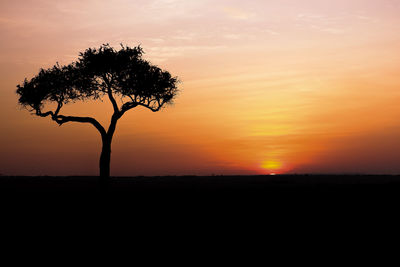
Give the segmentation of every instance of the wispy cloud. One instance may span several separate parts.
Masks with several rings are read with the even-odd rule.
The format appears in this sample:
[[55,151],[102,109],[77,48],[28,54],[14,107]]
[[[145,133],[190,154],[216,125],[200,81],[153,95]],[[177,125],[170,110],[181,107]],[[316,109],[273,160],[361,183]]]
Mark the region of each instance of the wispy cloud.
[[252,18],[256,16],[255,15],[253,12],[247,11],[243,9],[235,7],[225,7],[224,6],[223,11],[229,18],[240,20],[247,20]]
[[194,54],[200,54],[204,53],[208,51],[217,50],[221,50],[226,48],[226,46],[218,45],[220,46],[210,46],[204,45],[202,46],[151,46],[146,49],[151,58],[155,59],[160,62],[173,58],[181,57],[189,54],[193,55]]

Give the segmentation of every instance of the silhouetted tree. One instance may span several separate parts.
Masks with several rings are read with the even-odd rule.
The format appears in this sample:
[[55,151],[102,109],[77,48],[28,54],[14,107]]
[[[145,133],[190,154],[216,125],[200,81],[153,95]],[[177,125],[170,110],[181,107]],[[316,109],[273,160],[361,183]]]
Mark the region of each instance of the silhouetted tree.
[[[79,56],[78,60],[66,66],[60,66],[58,63],[49,69],[41,69],[37,75],[29,81],[26,78],[22,85],[17,85],[17,93],[19,97],[19,103],[38,116],[43,117],[49,117],[60,125],[69,122],[91,123],[100,133],[102,141],[102,147],[99,164],[100,170],[100,177],[106,178],[110,176],[110,166],[111,144],[118,120],[129,110],[139,106],[149,109],[154,112],[159,111],[165,104],[170,103],[177,93],[177,77],[172,77],[170,73],[159,68],[142,59],[143,51],[140,46],[132,48],[121,44],[121,49],[118,51],[106,44],[97,49],[89,48]],[[80,100],[100,100],[104,97],[108,98],[112,105],[113,111],[108,129],[104,128],[95,118],[89,117],[68,116],[60,114],[62,107],[66,104]],[[55,103],[53,110],[45,110],[46,103]]]

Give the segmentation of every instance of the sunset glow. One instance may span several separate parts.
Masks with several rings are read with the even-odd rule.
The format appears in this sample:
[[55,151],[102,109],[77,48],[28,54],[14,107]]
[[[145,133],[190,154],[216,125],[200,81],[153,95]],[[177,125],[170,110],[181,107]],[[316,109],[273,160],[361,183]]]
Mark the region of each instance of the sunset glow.
[[[1,147],[0,174],[19,175],[97,175],[100,136],[91,126],[71,123],[60,127],[49,119],[31,115],[17,105],[16,85],[33,77],[42,67],[47,68],[58,62],[65,65],[77,59],[79,52],[108,43],[117,49],[121,43],[132,46],[141,45],[145,52],[144,58],[180,78],[179,93],[173,104],[158,112],[150,112],[140,107],[130,110],[118,124],[112,147],[111,175],[175,175],[317,173],[400,173],[400,0],[273,0],[269,1],[209,0],[129,0],[94,1],[6,0],[0,2],[0,33],[2,37],[0,55]],[[65,106],[65,114],[95,116],[102,123],[107,124],[112,110],[110,103],[104,102],[76,103]]]
[[268,170],[278,170],[282,167],[282,163],[278,161],[274,161],[268,160],[270,161],[267,161],[262,164],[262,168],[264,168]]

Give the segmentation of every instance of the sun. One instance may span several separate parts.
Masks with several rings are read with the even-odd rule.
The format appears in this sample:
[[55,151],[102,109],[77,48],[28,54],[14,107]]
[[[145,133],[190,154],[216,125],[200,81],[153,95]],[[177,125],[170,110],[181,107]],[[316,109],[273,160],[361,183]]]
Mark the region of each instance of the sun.
[[283,165],[282,162],[275,160],[267,160],[262,163],[261,167],[268,170],[279,170],[282,166]]

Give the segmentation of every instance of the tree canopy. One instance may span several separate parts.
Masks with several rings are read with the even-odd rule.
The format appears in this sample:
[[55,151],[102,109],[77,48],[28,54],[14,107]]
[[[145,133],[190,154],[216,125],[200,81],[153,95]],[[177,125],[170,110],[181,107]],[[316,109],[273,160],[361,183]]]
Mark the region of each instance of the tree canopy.
[[[143,106],[155,112],[161,109],[165,104],[170,103],[177,93],[177,77],[172,77],[170,73],[151,64],[142,58],[143,50],[140,46],[133,48],[121,45],[121,49],[118,51],[106,44],[97,49],[91,47],[81,54],[77,61],[65,66],[56,65],[48,69],[41,69],[38,74],[29,81],[25,79],[24,83],[16,86],[20,104],[31,109],[36,115],[44,117],[49,116],[60,125],[68,121],[64,116],[60,115],[60,110],[65,104],[79,100],[97,99],[107,95],[112,103],[115,112],[120,116],[127,111],[137,106]],[[57,102],[57,108],[53,111],[43,111],[46,102]],[[117,95],[124,103],[119,108],[115,99]]]

